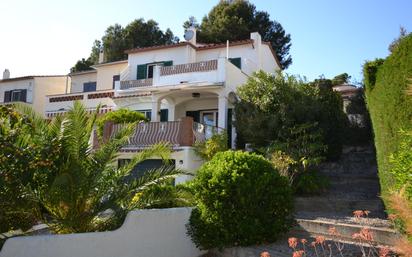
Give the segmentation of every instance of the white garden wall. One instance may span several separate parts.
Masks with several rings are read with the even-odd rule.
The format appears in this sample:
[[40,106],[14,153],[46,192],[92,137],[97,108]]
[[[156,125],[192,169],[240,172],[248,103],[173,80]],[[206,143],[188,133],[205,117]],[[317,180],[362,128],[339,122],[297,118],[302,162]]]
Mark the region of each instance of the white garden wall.
[[191,208],[172,208],[168,209],[139,210],[129,213],[122,227],[115,231],[61,235],[48,235],[21,237],[14,238],[7,240],[0,253],[0,257],[149,257],[195,257],[201,255],[202,252],[197,249],[187,235],[185,226],[188,221],[191,212]]

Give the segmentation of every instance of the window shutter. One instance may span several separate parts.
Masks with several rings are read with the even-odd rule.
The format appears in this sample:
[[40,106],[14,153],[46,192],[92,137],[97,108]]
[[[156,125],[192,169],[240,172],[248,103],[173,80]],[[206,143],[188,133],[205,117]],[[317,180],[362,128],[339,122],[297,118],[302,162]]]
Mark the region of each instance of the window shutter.
[[147,77],[147,65],[145,64],[143,65],[138,65],[137,68],[137,79],[146,79]]
[[20,101],[25,102],[27,102],[27,89],[25,89],[21,91],[20,100]]
[[163,66],[173,66],[173,61],[165,61],[164,63],[163,61]]
[[5,91],[4,94],[4,102],[11,102],[11,91]]
[[234,65],[240,69],[241,69],[241,58],[229,58],[229,61]]
[[161,122],[165,122],[168,121],[168,109],[161,109],[160,116],[160,120]]

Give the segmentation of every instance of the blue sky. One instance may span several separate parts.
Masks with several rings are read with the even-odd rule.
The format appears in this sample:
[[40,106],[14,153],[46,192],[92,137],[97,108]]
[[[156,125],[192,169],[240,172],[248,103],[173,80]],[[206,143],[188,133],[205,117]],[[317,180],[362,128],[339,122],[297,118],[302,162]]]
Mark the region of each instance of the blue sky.
[[[107,27],[115,23],[125,25],[136,18],[155,19],[162,29],[169,28],[182,40],[183,29],[182,24],[189,16],[194,15],[199,21],[219,0],[153,0],[149,1],[133,0],[90,0],[86,1],[78,0],[65,1],[61,0],[12,0],[0,0],[0,71],[9,68],[13,77],[34,74],[66,74],[77,59],[88,56],[94,39],[100,39]],[[305,76],[311,80],[321,76],[330,77],[346,71],[357,81],[362,80],[361,67],[365,60],[388,56],[388,45],[399,33],[399,26],[404,26],[408,31],[412,31],[412,0],[313,0],[251,0],[259,10],[266,10],[271,17],[281,23],[287,32],[291,34],[292,40],[291,54],[294,62],[286,72]]]

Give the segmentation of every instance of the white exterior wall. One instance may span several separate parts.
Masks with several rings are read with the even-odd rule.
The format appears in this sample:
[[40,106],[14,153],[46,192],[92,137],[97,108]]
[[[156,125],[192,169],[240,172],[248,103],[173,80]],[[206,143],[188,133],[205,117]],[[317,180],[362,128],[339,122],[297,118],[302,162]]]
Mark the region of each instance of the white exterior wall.
[[196,248],[186,233],[186,228],[191,212],[191,208],[172,208],[168,209],[136,210],[128,214],[122,227],[114,231],[106,232],[85,233],[62,235],[45,235],[25,237],[18,237],[7,240],[0,253],[0,257],[112,257],[116,256],[127,257],[145,257],[149,256],[158,257],[195,257],[199,256],[203,253]]
[[97,90],[108,90],[113,89],[113,76],[118,75],[128,66],[127,62],[123,62],[125,63],[119,63],[108,65],[104,65],[98,66],[96,67],[97,73],[97,77],[96,79],[97,83],[97,87],[96,85]]
[[268,45],[264,44],[263,44],[261,49],[262,53],[261,58],[262,65],[261,69],[269,73],[275,73],[275,71],[279,71],[280,69],[276,61],[273,57],[272,53]]
[[128,55],[128,62],[130,69],[130,74],[128,80],[135,80],[137,77],[137,66],[143,64],[166,61],[173,61],[173,65],[188,63],[193,58],[192,53],[188,48],[192,48],[189,46],[180,46],[182,47],[169,48],[151,51],[142,52],[138,53],[132,53]]
[[66,76],[59,77],[35,77],[34,80],[35,84],[34,91],[34,95],[33,108],[39,113],[43,115],[45,110],[47,103],[46,95],[53,94],[58,94],[65,93],[67,87],[69,86],[70,82],[69,78]]
[[[86,72],[88,73],[75,74],[71,75],[71,86],[70,93],[78,93],[83,92],[83,84],[89,82],[97,82],[97,73],[96,71]],[[95,86],[98,87],[98,86],[99,85]]]
[[4,92],[6,91],[13,90],[17,90],[21,89],[22,90],[26,89],[27,91],[27,102],[29,103],[33,103],[34,80],[35,79],[28,79],[26,80],[21,80],[5,82],[1,82],[0,85],[0,103],[4,103]]

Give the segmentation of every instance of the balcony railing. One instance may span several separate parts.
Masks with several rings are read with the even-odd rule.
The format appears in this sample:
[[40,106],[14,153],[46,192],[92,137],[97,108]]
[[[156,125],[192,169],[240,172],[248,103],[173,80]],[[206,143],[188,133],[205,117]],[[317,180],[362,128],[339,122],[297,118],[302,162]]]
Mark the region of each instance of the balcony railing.
[[[169,143],[173,147],[192,146],[197,142],[203,142],[215,133],[221,132],[223,130],[213,127],[204,125],[199,123],[193,122],[193,118],[189,117],[185,117],[178,121],[160,122],[143,122],[138,124],[133,134],[129,139],[128,144],[123,147],[121,151],[132,151],[142,149],[161,142]],[[107,122],[104,127],[103,137],[106,138],[112,137],[121,130],[124,125],[122,124],[115,124]],[[97,142],[95,141],[95,147],[97,147]]]
[[204,72],[208,71],[217,70],[218,63],[217,60],[211,60],[209,61],[205,61],[193,63],[184,64],[169,66],[165,66],[160,68],[160,76],[165,76],[179,74],[183,73],[198,72]]
[[[181,64],[170,66],[155,66],[153,73],[153,78],[148,79],[132,80],[128,80],[120,81],[118,89],[122,90],[143,88],[153,86],[162,86],[173,85],[197,81],[196,82],[204,80],[205,81],[217,82],[218,81],[222,82],[223,78],[219,78],[218,70],[221,65],[220,62],[224,63],[224,59],[220,60],[214,60],[204,61],[193,63]],[[125,69],[125,73],[129,72],[129,68]]]
[[130,80],[128,81],[120,81],[120,89],[124,90],[132,88],[141,87],[143,87],[152,86],[153,82],[153,79],[149,78],[151,79]]
[[[63,109],[61,110],[51,111],[47,111],[45,112],[46,118],[50,119],[57,116],[61,115],[69,111],[67,110],[69,109]],[[114,110],[114,107],[101,107],[99,110],[99,114],[103,114]],[[86,110],[88,113],[92,113],[96,111],[98,109],[94,108],[86,108]]]

